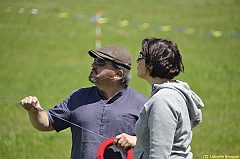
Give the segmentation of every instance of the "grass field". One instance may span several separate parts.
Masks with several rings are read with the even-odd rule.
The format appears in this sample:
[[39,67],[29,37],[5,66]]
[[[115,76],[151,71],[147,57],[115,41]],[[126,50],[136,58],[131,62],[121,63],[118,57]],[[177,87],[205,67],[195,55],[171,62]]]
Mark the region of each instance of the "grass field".
[[[102,34],[101,39],[102,45],[115,44],[123,45],[131,52],[133,59],[132,79],[130,86],[149,97],[151,88],[147,83],[136,76],[136,60],[141,44],[141,40],[146,37],[161,37],[171,39],[177,43],[180,49],[185,67],[185,73],[181,74],[177,79],[188,82],[191,87],[202,99],[205,104],[203,110],[203,122],[193,130],[194,134],[191,145],[194,158],[201,158],[205,155],[240,155],[240,114],[239,98],[240,94],[240,66],[240,35],[240,1],[236,0],[180,0],[165,1],[161,0],[123,0],[119,1],[109,0],[90,0],[86,1],[80,0],[54,0],[50,1],[44,0],[31,1],[27,0],[10,0],[6,1],[0,0],[0,95],[19,100],[28,95],[33,95],[38,97],[43,108],[47,109],[52,107],[78,88],[92,86],[87,77],[91,68],[92,59],[88,56],[87,51],[95,48],[95,28],[96,24],[88,19],[95,16],[96,8],[100,6],[102,17],[108,19],[101,26]],[[62,159],[69,158],[71,147],[71,134],[69,129],[59,133],[54,132],[46,133],[39,132],[32,127],[29,121],[27,113],[16,103],[0,98],[0,159]],[[37,9],[36,14],[32,14],[33,9]]]

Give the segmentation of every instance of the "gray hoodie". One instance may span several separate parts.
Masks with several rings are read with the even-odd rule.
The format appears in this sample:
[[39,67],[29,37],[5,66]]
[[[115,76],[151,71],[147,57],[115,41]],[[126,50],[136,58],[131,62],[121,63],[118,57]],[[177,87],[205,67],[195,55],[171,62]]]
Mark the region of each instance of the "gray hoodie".
[[191,90],[187,83],[178,81],[172,83],[156,84],[153,85],[152,94],[150,99],[144,106],[140,113],[140,117],[136,124],[135,131],[137,138],[137,143],[134,149],[134,159],[148,159],[187,158],[192,158],[193,156],[190,150],[190,143],[192,139],[192,128],[199,124],[202,120],[202,114],[200,108],[202,108],[204,105],[201,99]]

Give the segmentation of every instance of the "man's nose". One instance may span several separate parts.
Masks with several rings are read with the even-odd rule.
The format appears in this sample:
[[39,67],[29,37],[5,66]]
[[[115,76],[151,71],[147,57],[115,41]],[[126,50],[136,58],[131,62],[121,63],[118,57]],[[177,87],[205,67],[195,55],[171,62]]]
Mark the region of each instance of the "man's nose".
[[93,61],[91,65],[93,68],[97,68],[97,64]]

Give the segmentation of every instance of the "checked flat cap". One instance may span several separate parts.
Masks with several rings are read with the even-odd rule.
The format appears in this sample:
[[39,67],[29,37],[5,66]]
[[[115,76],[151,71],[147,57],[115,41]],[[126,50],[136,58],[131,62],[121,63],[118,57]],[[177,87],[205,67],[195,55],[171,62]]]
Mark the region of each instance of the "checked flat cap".
[[94,58],[96,58],[96,57],[112,61],[112,62],[116,63],[129,70],[131,69],[132,61],[131,55],[127,49],[122,46],[116,45],[108,45],[101,48],[94,50],[92,50],[88,51],[89,55]]

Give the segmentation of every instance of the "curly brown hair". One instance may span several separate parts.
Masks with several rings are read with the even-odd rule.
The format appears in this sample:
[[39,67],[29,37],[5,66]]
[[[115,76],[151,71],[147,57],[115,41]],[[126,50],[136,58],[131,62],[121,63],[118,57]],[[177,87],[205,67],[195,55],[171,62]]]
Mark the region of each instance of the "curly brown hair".
[[[142,42],[142,52],[140,53],[146,57],[145,61],[146,65],[150,72],[150,76],[155,77],[165,78],[172,79],[176,76],[178,76],[180,72],[184,72],[184,66],[182,62],[182,58],[177,45],[176,43],[170,40],[159,38],[145,38]],[[149,69],[149,66],[151,66],[151,69]]]

